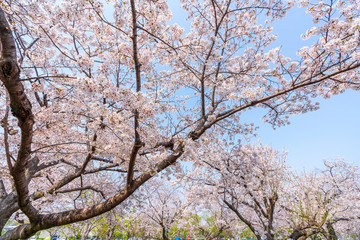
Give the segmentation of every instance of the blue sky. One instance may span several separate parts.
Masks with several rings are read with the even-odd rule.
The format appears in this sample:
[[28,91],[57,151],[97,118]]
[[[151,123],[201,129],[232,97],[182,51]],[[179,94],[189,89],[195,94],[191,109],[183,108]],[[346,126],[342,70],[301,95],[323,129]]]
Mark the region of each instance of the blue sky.
[[[334,96],[329,99],[319,99],[320,105],[320,109],[316,111],[300,115],[294,116],[290,118],[291,124],[274,130],[270,125],[262,122],[263,111],[254,111],[241,115],[248,122],[253,122],[259,126],[258,136],[263,144],[268,144],[279,150],[283,149],[288,151],[288,163],[295,171],[310,170],[322,167],[324,158],[329,160],[339,158],[343,158],[353,163],[360,164],[360,109],[359,105],[360,101],[360,92],[348,91],[343,94]],[[278,34],[278,40],[274,46],[281,46],[283,55],[292,57],[296,57],[296,51],[302,47],[311,44],[312,39],[305,41],[301,39],[301,34],[304,34],[312,25],[311,17],[305,14],[305,10],[295,7],[289,11],[286,17],[273,23],[274,32]],[[173,12],[173,20],[170,22],[176,22],[181,26],[188,26],[185,20],[187,15],[180,7],[179,1],[175,0],[170,0],[170,6]]]

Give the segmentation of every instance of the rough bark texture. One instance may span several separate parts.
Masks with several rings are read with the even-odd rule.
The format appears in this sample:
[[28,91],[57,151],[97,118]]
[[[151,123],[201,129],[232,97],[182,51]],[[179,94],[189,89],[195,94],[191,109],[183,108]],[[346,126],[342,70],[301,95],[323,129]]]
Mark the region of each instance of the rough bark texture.
[[0,234],[3,229],[5,225],[12,215],[14,213],[19,209],[17,202],[17,198],[15,193],[10,193],[1,200],[0,201],[0,214],[1,212],[0,220]]
[[37,211],[33,208],[29,199],[27,165],[29,163],[30,157],[34,119],[31,108],[31,105],[25,93],[24,88],[20,80],[20,70],[17,61],[16,48],[11,29],[8,23],[4,12],[0,8],[0,35],[1,47],[0,70],[0,79],[8,91],[10,98],[10,106],[12,114],[18,119],[18,124],[21,130],[21,139],[17,158],[14,166],[9,166],[10,173],[13,177],[17,196],[18,206],[31,220],[35,220],[37,217]]
[[103,202],[86,208],[73,210],[50,214],[42,215],[38,214],[38,221],[33,221],[29,224],[22,225],[8,232],[4,235],[0,237],[0,240],[21,239],[28,238],[33,235],[38,231],[50,228],[56,226],[60,226],[80,221],[83,221],[109,211],[114,208],[125,200],[136,190],[143,184],[156,174],[174,163],[183,153],[183,146],[179,145],[174,154],[163,160],[153,168],[148,170],[134,180],[132,185],[130,188],[126,188],[117,194]]
[[167,230],[163,225],[162,230],[162,236],[163,240],[168,240],[167,234],[168,236],[167,231]]
[[57,213],[42,215],[32,206],[28,187],[30,166],[34,165],[30,157],[33,131],[34,117],[31,104],[25,93],[23,85],[20,80],[20,70],[17,63],[16,49],[14,40],[11,29],[7,21],[5,14],[0,7],[0,39],[1,43],[0,74],[0,78],[8,92],[10,97],[10,105],[12,113],[18,120],[18,124],[21,130],[21,140],[16,161],[11,170],[11,174],[14,180],[17,197],[17,203],[22,212],[28,216],[30,224],[24,224],[8,232],[4,235],[0,237],[0,239],[22,239],[30,237],[40,230],[86,220],[106,212],[114,208],[127,198],[138,188],[156,174],[174,163],[183,154],[183,146],[180,144],[173,154],[160,162],[154,167],[146,171],[141,175],[130,183],[121,191],[112,197],[101,203],[90,207]]

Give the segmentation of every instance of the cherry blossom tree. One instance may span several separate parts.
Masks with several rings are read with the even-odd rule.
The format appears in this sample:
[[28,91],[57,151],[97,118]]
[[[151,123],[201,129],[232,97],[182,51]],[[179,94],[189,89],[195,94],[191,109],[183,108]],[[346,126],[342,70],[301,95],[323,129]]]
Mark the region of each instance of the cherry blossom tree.
[[287,199],[287,202],[284,208],[288,211],[287,224],[290,228],[290,238],[295,239],[319,235],[328,239],[337,239],[341,236],[347,237],[349,233],[357,231],[355,226],[359,223],[360,210],[358,202],[360,198],[359,185],[359,168],[340,160],[337,161],[325,161],[326,170],[319,172],[313,172],[295,176],[293,180],[293,188]]
[[141,211],[140,213],[142,221],[150,224],[152,228],[160,229],[161,235],[163,240],[167,240],[173,238],[169,236],[169,230],[174,224],[188,213],[187,210],[191,205],[193,201],[188,201],[187,197],[180,185],[172,186],[159,178],[155,178],[148,182],[141,188],[138,200],[141,206]]
[[192,180],[196,181],[195,185],[206,186],[197,189],[197,196],[202,199],[216,197],[244,223],[258,239],[274,239],[278,237],[294,239],[314,237],[318,236],[334,240],[340,237],[348,237],[350,232],[356,233],[360,218],[358,201],[360,197],[359,184],[359,170],[357,166],[349,164],[341,160],[325,162],[325,170],[320,170],[299,174],[289,171],[285,163],[286,155],[278,152],[268,146],[256,145],[237,145],[232,147],[222,148],[223,144],[209,145],[209,149],[199,153],[197,166],[191,176]]
[[107,240],[113,239],[112,238],[116,230],[120,230],[123,226],[121,217],[118,214],[115,210],[111,210],[103,215],[99,224],[99,226],[97,230],[98,236],[106,239]]
[[225,239],[233,238],[240,228],[239,223],[232,213],[230,213],[228,209],[219,204],[215,199],[208,198],[208,196],[202,196],[207,199],[198,204],[197,208],[201,209],[199,217],[194,219],[191,223],[191,229],[196,232],[198,237],[208,240],[222,238],[227,238]]
[[234,216],[237,216],[238,220],[246,225],[259,240],[264,238],[269,239],[274,239],[276,234],[280,234],[282,222],[281,209],[279,204],[287,194],[287,185],[289,181],[290,172],[285,163],[286,157],[286,153],[280,153],[268,146],[246,144],[233,146],[230,150],[224,149],[220,144],[211,145],[204,153],[200,153],[199,159],[203,159],[199,163],[194,175],[201,176],[198,180],[209,187],[205,190],[204,194],[215,196],[219,199],[221,205],[227,209],[232,211]]
[[[357,90],[359,81],[359,0],[342,1],[300,2],[314,17],[314,26],[304,36],[318,39],[314,45],[299,50],[297,59],[292,60],[282,55],[279,48],[269,48],[276,38],[272,33],[271,22],[284,16],[293,5],[292,1],[194,0],[181,0],[182,7],[187,11],[191,29],[188,33],[177,24],[169,24],[172,14],[165,0],[102,1],[98,0],[52,1],[6,0],[0,2],[0,27],[1,59],[0,63],[2,132],[0,202],[1,228],[15,211],[21,211],[30,221],[4,234],[0,239],[18,239],[30,237],[40,230],[87,220],[111,210],[127,199],[141,186],[159,172],[170,174],[179,167],[179,159],[193,161],[193,155],[213,139],[241,136],[252,131],[252,126],[240,122],[241,115],[254,108],[264,108],[268,111],[264,119],[275,126],[285,124],[291,115],[318,109],[312,97],[328,97],[351,88]],[[79,208],[58,209],[59,201],[85,191],[90,191],[102,197],[101,201]]]

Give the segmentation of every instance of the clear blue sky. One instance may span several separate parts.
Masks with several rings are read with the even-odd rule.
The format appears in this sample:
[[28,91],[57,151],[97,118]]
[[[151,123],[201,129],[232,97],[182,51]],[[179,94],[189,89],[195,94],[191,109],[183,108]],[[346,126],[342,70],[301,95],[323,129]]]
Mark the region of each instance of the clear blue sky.
[[[297,170],[311,170],[315,168],[321,168],[324,159],[334,159],[339,157],[360,165],[360,92],[352,91],[348,91],[343,94],[333,96],[329,99],[319,99],[320,105],[320,109],[316,111],[292,117],[290,125],[273,130],[269,124],[264,124],[260,122],[259,136],[263,143],[269,144],[278,149],[286,149],[289,153],[288,160],[288,164]],[[284,19],[275,22],[274,27],[274,31],[278,33],[278,43],[287,56],[294,57],[297,50],[304,46],[311,44],[312,39],[305,41],[301,39],[301,34],[304,34],[313,24],[310,16],[305,14],[305,9],[301,9],[294,7],[287,15]]]
[[[252,122],[259,126],[258,135],[263,144],[268,144],[279,150],[285,149],[289,152],[288,159],[288,164],[296,171],[309,170],[322,167],[323,159],[334,159],[339,157],[360,165],[360,92],[348,91],[343,94],[335,96],[327,100],[320,99],[320,109],[316,111],[307,113],[302,115],[293,116],[290,120],[291,124],[273,130],[269,124],[264,124],[261,119],[263,115],[260,111],[254,111],[248,114],[243,114],[247,121]],[[279,36],[276,46],[281,46],[283,54],[291,57],[295,57],[296,51],[302,47],[311,44],[311,40],[305,41],[301,39],[301,34],[304,34],[312,25],[311,17],[305,14],[305,10],[294,7],[287,15],[284,19],[278,20],[274,23],[274,30]],[[172,22],[177,22],[180,26],[188,26],[185,20],[186,14],[181,8],[178,0],[170,0],[170,6],[173,12],[173,18]]]

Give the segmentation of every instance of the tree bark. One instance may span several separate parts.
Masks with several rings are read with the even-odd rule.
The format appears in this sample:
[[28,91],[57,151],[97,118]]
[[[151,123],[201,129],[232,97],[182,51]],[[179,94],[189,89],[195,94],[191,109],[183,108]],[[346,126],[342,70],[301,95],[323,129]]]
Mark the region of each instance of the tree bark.
[[333,227],[332,223],[328,222],[330,223],[327,223],[327,228],[329,236],[329,238],[327,239],[332,240],[338,240],[338,238],[336,234],[335,229]]
[[167,230],[163,225],[162,230],[162,236],[163,240],[168,240],[167,234]]
[[[10,172],[13,178],[17,195],[18,206],[21,210],[30,220],[30,224],[24,224],[8,232],[4,235],[0,237],[0,239],[21,239],[30,237],[40,230],[86,220],[106,212],[114,208],[126,199],[138,188],[156,174],[174,163],[183,153],[183,146],[181,143],[174,152],[170,155],[132,181],[123,190],[101,203],[86,208],[50,214],[42,215],[32,206],[28,188],[29,176],[27,175],[31,161],[30,157],[33,131],[34,117],[31,104],[25,93],[23,85],[20,80],[20,70],[17,63],[16,48],[11,29],[7,21],[5,14],[0,7],[0,38],[2,49],[1,48],[0,71],[0,79],[6,87],[10,97],[10,105],[12,113],[18,120],[18,124],[21,130],[21,140],[15,165],[11,167]],[[132,172],[127,173],[132,177]]]
[[0,221],[0,236],[1,234],[1,233],[8,220],[9,220],[13,213],[15,213],[19,208],[17,203],[17,199],[16,194],[12,192],[12,193],[9,194],[4,198],[0,201],[0,214],[1,212]]
[[106,240],[110,240],[112,237],[115,231],[116,226],[111,226],[113,227],[108,227],[106,234]]
[[0,237],[0,240],[5,240],[29,238],[38,231],[57,226],[60,226],[86,220],[111,210],[128,198],[132,193],[156,174],[176,162],[176,161],[183,153],[183,147],[181,143],[172,155],[170,155],[165,159],[160,162],[153,168],[149,169],[139,176],[138,178],[134,179],[132,186],[130,188],[126,188],[112,197],[101,203],[85,208],[44,215],[39,214],[39,220],[28,224],[24,224],[8,232],[4,235]]
[[239,211],[231,204],[228,201],[224,200],[223,201],[230,209],[231,210],[236,214],[243,223],[247,225],[252,232],[256,237],[257,240],[261,240],[262,239],[261,237],[256,231],[253,225],[241,215]]

